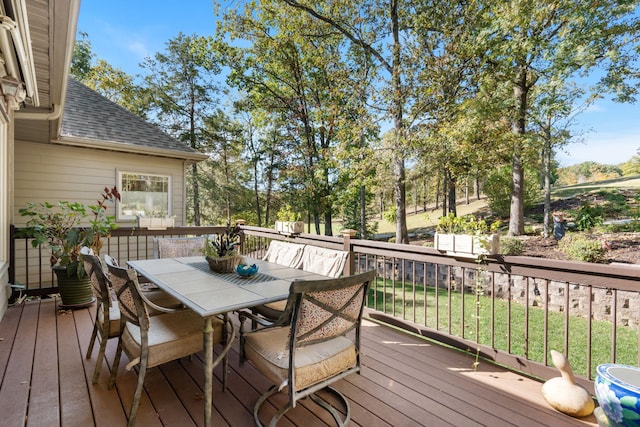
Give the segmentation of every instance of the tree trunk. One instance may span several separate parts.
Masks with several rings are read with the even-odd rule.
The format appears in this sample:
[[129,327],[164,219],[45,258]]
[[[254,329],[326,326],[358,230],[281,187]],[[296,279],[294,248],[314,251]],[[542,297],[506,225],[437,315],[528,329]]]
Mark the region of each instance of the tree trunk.
[[391,31],[393,40],[392,55],[392,97],[392,114],[394,122],[395,133],[396,153],[393,163],[396,210],[396,243],[401,243],[408,244],[409,242],[406,218],[406,205],[405,160],[403,151],[405,130],[403,120],[403,90],[401,82],[400,69],[402,61],[400,53],[400,46],[398,4],[398,0],[390,0],[390,7]]
[[514,88],[514,95],[518,109],[516,118],[513,123],[513,133],[516,135],[513,148],[512,159],[512,184],[509,227],[508,236],[518,236],[524,234],[524,166],[522,161],[521,142],[521,138],[525,132],[526,121],[527,93],[527,74],[525,69],[521,69],[518,82]]
[[363,240],[368,238],[367,224],[366,209],[366,190],[365,186],[361,186],[360,189],[360,236]]
[[192,181],[193,195],[194,217],[194,226],[200,226],[201,220],[200,212],[199,193],[199,185],[197,177],[198,177],[197,167],[197,163],[194,162],[192,165]]
[[551,233],[552,224],[551,217],[551,196],[550,192],[551,180],[551,156],[552,158],[550,139],[551,138],[547,129],[545,146],[543,153],[542,159],[544,175],[544,191],[545,195],[544,200],[544,205],[543,228],[544,238],[548,238]]
[[447,201],[448,201],[447,197],[448,187],[447,172],[445,169],[443,172],[442,185],[443,183],[442,194],[442,216],[446,216],[447,214]]
[[437,210],[439,206],[440,196],[440,184],[441,182],[439,178],[437,178],[436,181],[435,201],[435,205],[434,210]]
[[448,213],[453,213],[457,217],[457,204],[456,185],[456,181],[452,179],[450,173],[449,173],[447,177],[449,193],[448,198]]

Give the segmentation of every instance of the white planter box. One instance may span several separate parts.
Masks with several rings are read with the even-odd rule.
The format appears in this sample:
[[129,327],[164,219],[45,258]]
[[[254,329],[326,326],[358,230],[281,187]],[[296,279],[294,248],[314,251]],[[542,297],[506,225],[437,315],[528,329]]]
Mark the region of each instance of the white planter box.
[[138,217],[138,228],[145,228],[155,230],[164,229],[174,227],[175,222],[175,218],[171,217]]
[[289,235],[294,234],[301,234],[304,230],[304,222],[300,221],[276,221],[275,226],[275,230],[280,233]]
[[434,247],[438,250],[446,252],[447,254],[470,257],[477,257],[481,255],[493,255],[499,253],[499,235],[497,234],[476,236],[478,235],[452,234],[446,234],[436,233],[434,236]]

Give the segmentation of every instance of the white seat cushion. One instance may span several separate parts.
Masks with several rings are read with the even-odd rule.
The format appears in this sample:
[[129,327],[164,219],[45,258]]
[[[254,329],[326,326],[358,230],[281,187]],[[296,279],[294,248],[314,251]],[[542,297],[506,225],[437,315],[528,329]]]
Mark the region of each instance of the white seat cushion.
[[[150,317],[148,366],[151,367],[201,351],[203,347],[203,327],[204,323],[202,318],[190,310],[183,310],[173,313],[162,314]],[[122,343],[132,359],[140,356],[141,346],[140,328],[130,323],[127,323],[122,336]],[[212,321],[213,331],[213,342],[218,343],[222,340],[223,321],[214,317]]]
[[[117,301],[112,301],[109,310],[109,320],[110,318],[108,333],[108,337],[117,337],[120,332],[120,312],[119,307]],[[101,329],[104,322],[104,316],[103,311],[101,308],[98,313],[98,324]]]
[[340,277],[344,269],[348,255],[348,252],[307,245],[306,245],[303,251],[301,262],[301,267],[303,270],[335,278]]
[[294,268],[299,268],[301,262],[303,251],[305,245],[273,240],[271,242],[263,260]]

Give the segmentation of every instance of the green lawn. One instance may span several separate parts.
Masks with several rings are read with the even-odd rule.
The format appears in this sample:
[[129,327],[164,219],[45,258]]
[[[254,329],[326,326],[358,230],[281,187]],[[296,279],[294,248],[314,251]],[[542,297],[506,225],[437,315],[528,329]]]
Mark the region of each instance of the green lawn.
[[[528,313],[524,306],[516,303],[509,305],[507,301],[473,294],[464,294],[464,301],[460,293],[439,289],[437,293],[433,287],[427,287],[426,296],[422,285],[405,284],[404,289],[401,284],[379,278],[374,292],[370,295],[369,306],[412,322],[446,332],[450,330],[451,334],[539,362],[543,362],[545,314],[543,308],[529,306]],[[568,358],[576,375],[586,376],[588,328],[587,319],[577,316],[568,316],[569,344]],[[611,322],[593,321],[591,325],[592,331],[591,371],[593,375],[598,364],[612,362],[611,350],[612,334]],[[638,334],[635,328],[618,326],[616,338],[616,363],[637,365]],[[548,349],[564,352],[565,313],[549,312],[547,317]],[[525,332],[527,314],[529,318],[529,330]],[[479,332],[479,339],[476,338],[476,328]],[[511,331],[506,330],[510,323]],[[492,326],[491,318],[495,319]]]

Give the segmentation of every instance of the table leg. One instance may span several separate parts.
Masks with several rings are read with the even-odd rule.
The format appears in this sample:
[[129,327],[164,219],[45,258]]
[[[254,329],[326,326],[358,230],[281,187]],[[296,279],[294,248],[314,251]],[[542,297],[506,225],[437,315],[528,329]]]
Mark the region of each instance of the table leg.
[[203,344],[204,348],[205,366],[205,384],[204,421],[206,427],[211,427],[212,399],[213,373],[213,330],[211,318],[207,317],[204,321],[203,334],[204,343]]

